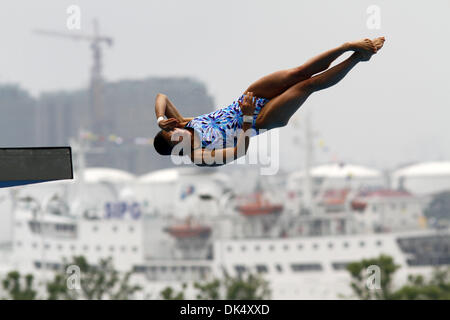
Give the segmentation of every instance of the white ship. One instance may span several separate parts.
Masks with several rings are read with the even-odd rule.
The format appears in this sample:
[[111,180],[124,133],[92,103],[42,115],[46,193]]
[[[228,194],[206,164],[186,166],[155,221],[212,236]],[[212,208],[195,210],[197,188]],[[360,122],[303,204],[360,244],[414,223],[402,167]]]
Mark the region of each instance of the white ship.
[[[435,266],[450,265],[450,230],[437,230],[429,227],[422,211],[429,199],[414,170],[414,186],[421,186],[423,192],[417,195],[398,188],[392,189],[382,173],[358,166],[335,164],[321,166],[286,176],[273,176],[257,180],[251,170],[229,172],[194,168],[181,168],[162,170],[137,177],[119,170],[107,168],[84,168],[82,153],[78,160],[73,181],[59,181],[0,190],[1,227],[0,234],[0,276],[11,270],[34,274],[43,284],[51,278],[54,271],[62,267],[64,259],[83,254],[91,263],[97,263],[101,258],[112,257],[116,268],[121,271],[135,270],[132,280],[138,282],[144,289],[136,298],[160,299],[160,292],[168,286],[178,289],[183,284],[210,280],[223,275],[223,270],[233,275],[248,272],[259,273],[269,281],[272,299],[334,299],[352,296],[349,274],[345,267],[348,263],[385,254],[393,257],[395,262],[401,266],[394,279],[396,285],[403,284],[409,274],[429,275]],[[449,188],[450,176],[445,172],[441,175],[434,171],[431,177],[439,180],[440,191]],[[407,185],[408,179],[403,170],[393,178],[402,178],[402,185]],[[195,290],[188,285],[186,298],[195,298]],[[437,185],[426,176],[425,180],[433,187]]]
[[[78,182],[57,182],[2,190],[2,211],[11,213],[9,241],[4,241],[0,249],[0,272],[11,270],[34,273],[39,279],[50,280],[53,271],[62,267],[63,259],[82,254],[92,263],[111,255],[117,268],[122,271],[135,270],[134,280],[145,288],[139,298],[159,298],[160,291],[168,286],[179,288],[182,283],[209,280],[222,275],[223,269],[234,275],[244,272],[260,273],[269,281],[272,299],[334,299],[352,295],[349,284],[350,276],[344,267],[350,262],[386,254],[392,256],[401,267],[395,279],[398,284],[403,283],[408,274],[429,274],[434,266],[450,264],[450,234],[448,230],[435,230],[427,228],[423,213],[423,199],[407,192],[375,188],[356,190],[341,188],[328,189],[316,194],[313,211],[292,210],[292,203],[298,203],[292,190],[277,188],[279,192],[266,192],[261,188],[256,188],[254,193],[240,195],[230,192],[229,179],[223,173],[180,169],[160,171],[137,179],[118,170],[102,168],[84,169],[83,186]],[[188,286],[187,294],[193,298],[194,290]]]

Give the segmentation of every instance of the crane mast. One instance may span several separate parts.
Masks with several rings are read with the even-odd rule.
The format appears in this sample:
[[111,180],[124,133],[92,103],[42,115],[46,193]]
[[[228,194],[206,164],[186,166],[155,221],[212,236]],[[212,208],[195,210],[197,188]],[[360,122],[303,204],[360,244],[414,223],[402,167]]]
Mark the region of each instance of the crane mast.
[[93,34],[74,34],[55,31],[44,30],[38,29],[33,31],[37,34],[70,39],[77,41],[85,41],[89,42],[92,53],[93,62],[90,73],[90,82],[89,86],[90,98],[90,104],[93,115],[92,130],[101,135],[106,135],[111,128],[107,121],[104,104],[104,82],[102,74],[103,46],[102,48],[103,43],[109,47],[113,45],[113,39],[110,37],[100,35],[99,24],[95,18],[93,21]]

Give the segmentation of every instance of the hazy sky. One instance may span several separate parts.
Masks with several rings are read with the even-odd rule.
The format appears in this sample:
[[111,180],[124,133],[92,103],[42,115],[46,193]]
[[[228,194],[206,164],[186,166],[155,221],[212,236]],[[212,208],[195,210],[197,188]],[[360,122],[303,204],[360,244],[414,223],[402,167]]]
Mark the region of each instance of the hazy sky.
[[[312,56],[348,40],[384,35],[387,41],[383,50],[368,63],[360,64],[336,87],[313,94],[298,113],[300,124],[305,109],[312,112],[314,128],[329,148],[328,152],[317,151],[318,160],[340,159],[366,165],[388,168],[409,161],[450,159],[450,132],[448,124],[450,118],[449,61],[450,1],[308,1],[214,0],[88,1],[41,0],[37,1],[3,1],[0,8],[0,38],[1,44],[0,83],[18,83],[36,95],[49,90],[78,88],[87,86],[91,61],[91,53],[87,43],[35,35],[31,30],[38,28],[74,32],[92,32],[91,19],[99,17],[102,32],[115,38],[114,46],[105,50],[104,73],[107,80],[173,75],[194,77],[205,82],[218,107],[226,106],[239,96],[254,80],[274,71],[299,65]],[[280,131],[285,142],[281,145],[284,168],[300,167],[302,157],[300,148],[288,150],[289,135],[293,130],[292,124]],[[66,30],[67,7],[73,3],[81,7],[81,31]],[[366,25],[368,5],[377,4],[381,9],[381,30],[369,30]],[[187,116],[193,115],[179,104],[180,111]],[[153,112],[153,101],[149,101],[149,112]]]

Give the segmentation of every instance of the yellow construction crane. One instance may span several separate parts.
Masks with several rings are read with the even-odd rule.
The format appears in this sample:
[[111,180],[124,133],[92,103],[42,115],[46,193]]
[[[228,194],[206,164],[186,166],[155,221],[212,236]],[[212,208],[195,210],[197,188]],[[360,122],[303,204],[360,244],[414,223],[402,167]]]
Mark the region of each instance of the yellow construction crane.
[[90,90],[90,96],[91,108],[94,112],[94,117],[93,128],[97,133],[102,135],[107,133],[109,128],[108,129],[105,120],[105,115],[103,99],[103,88],[102,65],[102,44],[105,44],[110,47],[113,45],[113,39],[110,37],[100,35],[98,22],[95,18],[93,21],[93,34],[89,35],[83,34],[75,34],[55,31],[51,31],[38,29],[34,30],[34,33],[42,35],[65,38],[80,41],[88,41],[93,54],[93,64],[91,69]]

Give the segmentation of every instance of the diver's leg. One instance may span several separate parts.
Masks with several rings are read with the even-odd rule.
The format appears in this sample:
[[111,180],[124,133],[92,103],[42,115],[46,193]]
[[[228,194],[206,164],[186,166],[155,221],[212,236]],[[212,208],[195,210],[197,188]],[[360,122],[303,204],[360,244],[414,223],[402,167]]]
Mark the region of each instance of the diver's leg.
[[338,47],[325,52],[309,60],[305,63],[302,66],[298,67],[308,78],[316,74],[328,69],[332,62],[338,58],[339,56],[348,51],[353,51],[371,55],[377,52],[378,48],[374,41],[378,41],[379,37],[373,40],[367,39],[358,40],[358,41],[344,43],[344,44]]
[[313,92],[325,89],[336,84],[359,62],[367,58],[361,52],[355,52],[346,60],[322,73],[298,83],[294,85],[281,94],[271,100],[263,107],[256,120],[256,127],[259,129],[270,129],[285,126],[288,122],[290,118],[299,108]]
[[245,92],[253,92],[255,96],[271,99],[279,95],[295,84],[309,78],[315,74],[327,69],[334,60],[347,51],[365,51],[375,53],[376,49],[371,40],[367,39],[363,39],[355,42],[348,42],[340,46],[325,52],[307,61],[307,62],[300,66],[289,69],[277,71],[261,78],[251,84]]

